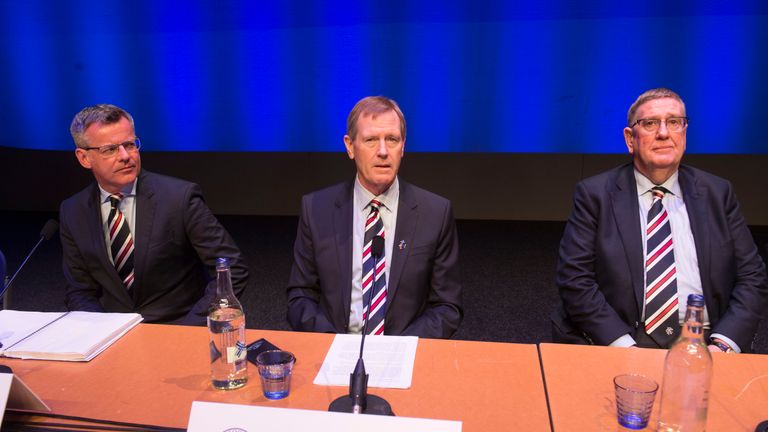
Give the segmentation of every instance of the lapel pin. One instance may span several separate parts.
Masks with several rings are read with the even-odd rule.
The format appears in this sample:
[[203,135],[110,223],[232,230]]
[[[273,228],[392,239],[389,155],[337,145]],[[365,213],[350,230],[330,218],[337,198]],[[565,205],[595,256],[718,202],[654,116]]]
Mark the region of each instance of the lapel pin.
[[407,246],[405,240],[400,240],[400,241],[398,245],[399,250],[404,250]]

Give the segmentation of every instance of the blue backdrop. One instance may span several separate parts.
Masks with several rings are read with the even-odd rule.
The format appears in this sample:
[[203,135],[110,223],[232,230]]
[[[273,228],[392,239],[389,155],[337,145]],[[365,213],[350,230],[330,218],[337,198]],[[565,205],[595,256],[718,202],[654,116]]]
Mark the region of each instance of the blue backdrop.
[[691,120],[688,135],[689,153],[768,153],[768,145],[762,131],[768,97],[768,2],[646,1],[539,2],[463,1],[242,1],[81,1],[0,0],[0,131],[0,145],[38,149],[72,149],[67,130],[71,118],[82,106],[104,102],[117,104],[133,113],[145,150],[226,151],[341,151],[346,117],[353,104],[365,95],[382,94],[399,101],[408,121],[407,151],[442,152],[539,152],[604,153],[625,152],[622,136],[627,108],[639,93],[651,87],[666,86],[678,91],[686,101]]

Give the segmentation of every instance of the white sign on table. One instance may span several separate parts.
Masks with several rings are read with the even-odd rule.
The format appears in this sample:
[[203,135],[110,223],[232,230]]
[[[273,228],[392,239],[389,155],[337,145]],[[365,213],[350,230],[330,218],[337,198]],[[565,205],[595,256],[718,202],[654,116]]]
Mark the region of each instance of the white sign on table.
[[4,413],[6,408],[10,409],[28,411],[41,411],[50,412],[51,410],[42,400],[37,397],[21,379],[10,373],[0,373],[0,424],[2,424]]
[[330,412],[217,403],[193,401],[187,432],[216,432],[220,431],[255,432],[270,430],[296,431],[301,430],[347,432],[393,432],[462,432],[462,423],[458,421],[424,419],[401,417]]

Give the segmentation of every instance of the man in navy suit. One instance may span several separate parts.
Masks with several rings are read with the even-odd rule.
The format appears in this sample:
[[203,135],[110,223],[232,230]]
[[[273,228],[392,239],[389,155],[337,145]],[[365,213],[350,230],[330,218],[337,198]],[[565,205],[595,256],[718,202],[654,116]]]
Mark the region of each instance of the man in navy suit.
[[[395,101],[382,97],[368,97],[359,101],[349,114],[344,140],[348,156],[356,164],[357,174],[354,180],[321,190],[303,197],[294,253],[294,261],[288,284],[288,320],[293,330],[338,333],[361,333],[364,322],[364,300],[368,303],[369,289],[363,296],[363,268],[370,242],[364,243],[366,225],[381,218],[384,241],[383,265],[378,274],[386,288],[376,292],[372,314],[383,312],[383,334],[412,335],[433,338],[447,338],[453,335],[462,319],[461,292],[458,267],[458,241],[450,201],[400,180],[397,175],[404,151],[406,132],[404,116]],[[365,279],[373,278],[371,271]]]
[[237,295],[243,294],[247,281],[248,271],[237,246],[206,205],[199,186],[189,182],[148,172],[141,169],[139,150],[141,144],[135,133],[133,117],[117,106],[103,104],[85,108],[76,115],[71,124],[70,131],[76,145],[75,155],[81,166],[92,171],[96,182],[63,202],[60,209],[60,233],[63,250],[63,268],[66,280],[66,303],[70,310],[140,313],[146,321],[198,325],[205,324],[208,307],[215,294],[215,283],[208,284],[215,277],[215,262],[218,257],[230,258],[233,287]]
[[[728,181],[680,163],[686,147],[687,118],[683,101],[676,93],[664,88],[644,92],[630,108],[624,135],[633,162],[582,181],[576,186],[573,209],[561,241],[556,280],[563,306],[552,314],[554,342],[585,343],[617,346],[668,347],[679,334],[688,294],[703,294],[705,301],[705,331],[712,351],[750,351],[760,321],[768,304],[768,287],[765,267]],[[671,289],[677,291],[658,307],[652,304]],[[653,240],[661,231],[663,239],[657,245]]]

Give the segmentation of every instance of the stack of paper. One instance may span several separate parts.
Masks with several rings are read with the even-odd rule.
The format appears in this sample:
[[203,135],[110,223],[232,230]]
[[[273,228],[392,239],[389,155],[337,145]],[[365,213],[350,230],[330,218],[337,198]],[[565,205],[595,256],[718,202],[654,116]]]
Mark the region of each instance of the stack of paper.
[[[366,336],[363,356],[366,371],[369,375],[368,387],[407,389],[411,387],[415,358],[418,342],[418,337],[412,336],[379,336]],[[360,353],[361,335],[343,334],[337,334],[313,383],[319,385],[349,386],[350,375],[354,370]]]

